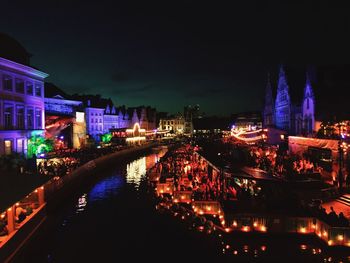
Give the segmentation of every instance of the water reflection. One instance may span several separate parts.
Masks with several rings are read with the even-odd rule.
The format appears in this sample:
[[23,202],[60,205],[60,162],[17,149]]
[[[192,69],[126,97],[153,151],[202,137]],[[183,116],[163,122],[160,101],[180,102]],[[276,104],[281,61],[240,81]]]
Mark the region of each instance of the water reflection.
[[132,162],[127,165],[127,169],[126,182],[129,184],[134,184],[136,189],[138,189],[140,185],[142,177],[146,174],[146,157],[142,157]]
[[112,197],[118,194],[120,189],[124,186],[124,182],[122,177],[117,175],[115,176],[109,177],[104,179],[98,183],[93,187],[89,193],[89,200],[90,202],[99,201],[103,201]]
[[166,150],[165,150],[160,151],[160,152],[143,157],[140,158],[127,164],[127,169],[126,180],[127,184],[131,184],[135,186],[136,189],[140,189],[139,188],[142,178],[146,175],[147,169],[150,169],[154,164],[158,162],[161,157],[166,153]]
[[80,197],[79,197],[77,206],[76,211],[76,213],[80,213],[84,211],[87,204],[87,194],[85,193]]

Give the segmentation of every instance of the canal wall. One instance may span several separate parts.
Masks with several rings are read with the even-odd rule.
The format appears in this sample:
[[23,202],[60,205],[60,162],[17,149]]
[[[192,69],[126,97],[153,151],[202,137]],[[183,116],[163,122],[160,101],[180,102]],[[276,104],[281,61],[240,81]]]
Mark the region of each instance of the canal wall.
[[53,179],[43,185],[45,196],[45,203],[32,215],[25,220],[17,230],[9,234],[5,241],[0,243],[0,262],[10,262],[15,255],[30,238],[45,220],[48,213],[58,208],[75,193],[83,185],[99,177],[99,172],[113,168],[117,162],[124,161],[151,150],[151,148],[158,146],[157,142],[126,149],[103,156],[88,162],[74,170],[73,172],[58,179]]

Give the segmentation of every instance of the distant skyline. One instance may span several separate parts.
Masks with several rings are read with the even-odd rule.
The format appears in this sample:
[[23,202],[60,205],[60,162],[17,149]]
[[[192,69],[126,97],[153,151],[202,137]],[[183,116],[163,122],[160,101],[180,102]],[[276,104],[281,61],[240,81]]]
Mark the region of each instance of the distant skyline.
[[[156,107],[158,111],[167,111],[171,113],[182,112],[185,105],[199,104],[202,111],[209,115],[228,115],[235,112],[261,110],[267,79],[267,73],[271,71],[272,81],[275,86],[280,62],[302,69],[309,65],[340,64],[349,64],[350,26],[349,9],[339,5],[332,5],[330,1],[309,1],[300,3],[275,1],[245,1],[235,2],[230,5],[197,3],[190,1],[163,2],[159,3],[126,1],[122,2],[99,1],[98,5],[79,1],[61,1],[48,5],[46,1],[36,5],[32,2],[16,3],[12,1],[3,1],[1,10],[6,10],[0,17],[0,31],[9,34],[20,42],[32,55],[31,64],[50,75],[47,81],[53,83],[68,93],[100,94],[104,97],[110,97],[116,104],[129,106],[146,105]],[[296,87],[290,82],[291,89],[303,90],[303,87]]]

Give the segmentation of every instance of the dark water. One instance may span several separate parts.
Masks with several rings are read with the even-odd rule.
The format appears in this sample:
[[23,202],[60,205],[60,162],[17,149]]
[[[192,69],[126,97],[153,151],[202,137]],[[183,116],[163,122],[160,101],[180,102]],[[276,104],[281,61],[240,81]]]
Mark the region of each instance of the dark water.
[[16,257],[14,262],[175,262],[322,262],[337,262],[340,257],[346,262],[346,251],[330,251],[316,239],[280,236],[272,237],[265,235],[260,236],[248,235],[222,236],[217,233],[209,235],[189,229],[186,222],[167,214],[162,214],[155,210],[155,201],[146,181],[145,175],[146,169],[159,159],[160,153],[141,157],[132,162],[117,164],[111,172],[107,172],[95,182],[83,188],[62,207],[56,211],[50,213],[47,220],[39,230]]

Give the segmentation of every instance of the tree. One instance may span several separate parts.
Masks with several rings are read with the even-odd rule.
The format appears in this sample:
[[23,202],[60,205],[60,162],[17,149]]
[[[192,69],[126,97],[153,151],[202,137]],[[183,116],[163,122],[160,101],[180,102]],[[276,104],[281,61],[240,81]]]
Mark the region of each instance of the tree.
[[33,135],[28,141],[28,148],[27,152],[28,158],[30,158],[39,154],[50,152],[54,149],[54,144],[53,140],[44,138],[45,137]]

